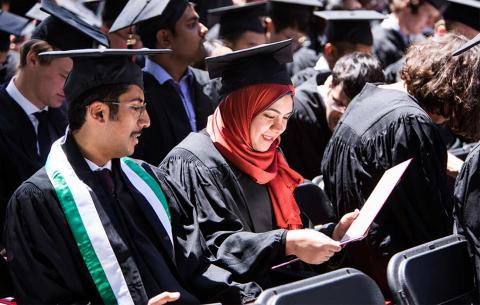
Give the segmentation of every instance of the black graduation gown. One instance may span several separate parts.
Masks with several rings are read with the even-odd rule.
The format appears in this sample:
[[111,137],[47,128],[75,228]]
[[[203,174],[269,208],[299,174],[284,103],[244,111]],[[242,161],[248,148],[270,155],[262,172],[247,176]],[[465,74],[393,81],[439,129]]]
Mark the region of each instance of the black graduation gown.
[[[0,178],[0,224],[3,228],[3,223],[4,215],[8,200],[18,186],[32,175],[44,165],[37,151],[37,137],[33,126],[27,115],[19,105],[10,96],[6,91],[6,84],[0,91],[0,171],[2,174]],[[48,114],[49,129],[52,143],[57,139],[64,134],[67,124],[65,110],[64,108],[55,109],[49,107]]]
[[[257,284],[236,284],[230,280],[230,273],[209,263],[205,243],[200,233],[193,207],[175,185],[161,170],[142,162],[136,162],[157,179],[167,199],[172,219],[173,247],[164,228],[151,209],[121,172],[119,159],[112,160],[112,167],[115,184],[115,197],[109,196],[102,187],[101,180],[89,169],[73,139],[69,137],[64,147],[68,158],[77,174],[96,194],[100,202],[96,207],[128,284],[130,292],[136,304],[146,304],[148,299],[164,291],[177,291],[181,293],[180,304],[191,304],[216,301],[235,304],[252,301],[259,292]],[[43,167],[16,191],[9,203],[5,235],[8,263],[12,276],[19,304],[30,303],[38,304],[65,303],[102,303],[74,239],[52,185]]]
[[332,133],[327,124],[325,103],[317,88],[319,82],[324,82],[324,74],[317,72],[317,77],[312,77],[296,89],[296,93],[294,99],[294,113],[290,118],[285,132],[281,135],[281,147],[290,166],[304,177],[308,179],[312,179],[320,174],[320,168],[323,154]]
[[373,42],[373,53],[379,60],[381,64],[384,69],[388,66],[397,62],[403,57],[408,46],[405,42],[401,34],[397,31],[393,29],[387,29],[378,24],[372,28]]
[[480,296],[480,287],[479,283],[480,279],[480,196],[480,143],[471,152],[466,159],[464,164],[456,180],[454,197],[455,197],[454,213],[456,225],[459,234],[463,234],[468,241],[474,257],[475,267],[475,274],[477,286],[477,297]]
[[[173,147],[182,141],[192,130],[180,96],[169,82],[160,85],[153,75],[144,71],[144,77],[145,99],[147,103],[147,109],[151,122],[150,127],[144,130],[135,149],[134,158],[143,160],[151,164],[158,165],[161,161]],[[206,86],[209,81],[207,72],[192,68],[193,74],[191,90],[190,92],[196,116],[197,130],[205,129],[208,116],[214,112],[216,104],[210,97],[210,92],[205,92],[208,90]]]
[[[229,164],[216,148],[207,133],[203,131],[198,133],[192,133],[169,153],[160,166],[177,182],[183,187],[188,197],[196,206],[198,214],[200,227],[215,261],[235,275],[235,279],[241,281],[248,281],[255,280],[265,287],[269,287],[279,282],[270,272],[270,267],[288,260],[285,256],[285,240],[286,230],[277,228],[275,223],[270,200],[265,186],[256,184],[246,175]],[[322,229],[325,234],[331,235],[334,225],[328,224]],[[287,281],[293,278],[287,276]]]
[[287,64],[287,70],[290,76],[294,75],[300,71],[310,67],[314,67],[318,59],[318,55],[315,50],[314,50],[308,46],[303,46],[297,50],[293,55],[293,61]]
[[385,170],[412,157],[412,162],[399,183],[392,193],[372,225],[368,236],[364,241],[350,245],[347,249],[350,262],[356,267],[373,277],[380,285],[384,292],[388,293],[385,270],[389,259],[394,253],[452,233],[452,204],[451,193],[447,191],[446,172],[446,149],[436,127],[428,116],[416,102],[414,98],[401,91],[382,89],[368,83],[359,95],[355,97],[340,120],[325,151],[322,168],[326,192],[334,206],[338,217],[363,205]]

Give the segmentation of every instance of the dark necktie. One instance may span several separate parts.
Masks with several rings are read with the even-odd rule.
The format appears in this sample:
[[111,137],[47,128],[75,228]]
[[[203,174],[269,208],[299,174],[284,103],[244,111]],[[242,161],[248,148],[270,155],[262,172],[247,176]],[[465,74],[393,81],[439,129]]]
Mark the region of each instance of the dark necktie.
[[34,114],[38,121],[37,139],[38,141],[40,156],[40,158],[44,161],[46,160],[49,152],[50,151],[51,143],[49,132],[48,123],[48,116],[47,118],[48,113],[46,110],[38,112],[34,113]]
[[98,177],[100,180],[105,191],[110,195],[114,194],[114,183],[112,175],[112,172],[108,169],[103,169],[95,171],[95,173]]

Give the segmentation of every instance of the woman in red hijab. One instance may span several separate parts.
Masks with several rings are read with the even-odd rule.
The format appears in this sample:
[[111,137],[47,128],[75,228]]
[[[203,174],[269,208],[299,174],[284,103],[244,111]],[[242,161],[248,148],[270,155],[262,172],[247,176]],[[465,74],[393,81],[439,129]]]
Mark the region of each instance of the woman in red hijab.
[[[196,206],[200,228],[215,261],[233,273],[238,281],[256,280],[264,287],[280,284],[285,278],[273,277],[271,271],[272,267],[288,260],[287,256],[294,255],[306,263],[319,264],[326,261],[341,249],[338,241],[344,233],[357,214],[353,213],[346,216],[337,224],[326,224],[320,231],[303,228],[299,207],[293,195],[294,190],[304,179],[289,166],[279,149],[280,137],[293,110],[293,98],[294,90],[284,66],[292,58],[290,41],[283,41],[206,59],[211,78],[222,76],[220,93],[224,98],[213,114],[209,117],[206,129],[198,133],[192,133],[169,153],[161,165],[185,190],[191,202]],[[287,281],[299,279],[298,275],[289,274]]]

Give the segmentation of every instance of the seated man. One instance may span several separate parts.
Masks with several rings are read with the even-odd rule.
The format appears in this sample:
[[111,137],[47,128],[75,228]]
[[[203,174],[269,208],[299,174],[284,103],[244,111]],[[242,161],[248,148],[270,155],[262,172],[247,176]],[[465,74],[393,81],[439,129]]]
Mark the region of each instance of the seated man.
[[[372,11],[326,11],[318,12],[314,14],[328,21],[328,28],[326,34],[327,40],[323,55],[319,60],[319,66],[311,69],[313,75],[296,89],[294,112],[289,121],[288,127],[282,138],[281,147],[291,167],[308,179],[312,179],[320,174],[320,167],[325,148],[331,136],[331,131],[328,127],[325,117],[325,101],[319,90],[320,86],[324,84],[336,62],[340,57],[353,52],[369,53],[373,40],[370,25],[370,21],[385,18],[382,14]],[[308,68],[303,71],[308,72]]]
[[400,251],[452,233],[452,197],[447,187],[446,167],[447,163],[447,150],[435,124],[445,122],[451,129],[468,138],[480,139],[479,120],[480,116],[477,93],[480,88],[478,77],[480,58],[478,49],[454,58],[451,53],[465,43],[466,39],[462,36],[447,34],[441,37],[434,37],[414,45],[409,49],[401,75],[404,83],[382,86],[367,84],[349,105],[339,122],[326,149],[321,168],[325,184],[325,191],[332,202],[338,217],[363,205],[385,170],[408,159],[414,158],[402,179],[393,191],[372,225],[367,239],[347,247],[347,254],[352,266],[365,272],[375,279],[386,294],[389,290],[386,279],[386,267],[391,256]]
[[[75,58],[73,68],[65,84],[64,93],[70,102],[68,112],[69,132],[53,144],[45,166],[17,189],[8,205],[5,235],[8,265],[11,271],[17,299],[20,304],[82,303],[157,304],[178,300],[181,304],[208,302],[243,303],[252,301],[260,290],[254,283],[238,284],[231,282],[229,273],[209,263],[205,254],[205,244],[199,231],[193,207],[165,173],[148,164],[125,157],[132,154],[143,129],[149,126],[150,121],[144,100],[142,70],[126,56],[110,56],[108,50],[88,51],[93,57],[85,57],[85,50],[41,53],[42,58],[51,58],[67,56]],[[122,50],[124,55],[143,54],[154,51]],[[154,50],[157,54],[167,50]]]

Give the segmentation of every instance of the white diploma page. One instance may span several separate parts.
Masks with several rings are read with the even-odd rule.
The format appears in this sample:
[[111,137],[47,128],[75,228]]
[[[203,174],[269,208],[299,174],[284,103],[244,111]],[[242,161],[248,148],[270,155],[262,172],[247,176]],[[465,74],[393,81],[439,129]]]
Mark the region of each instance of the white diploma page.
[[409,159],[385,171],[385,172],[361,209],[359,214],[353,222],[341,240],[341,245],[344,245],[352,241],[360,240],[364,238],[371,224],[382,207],[408,167],[412,159]]

